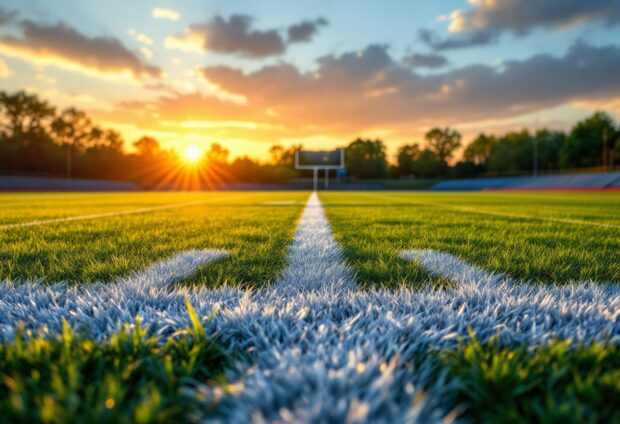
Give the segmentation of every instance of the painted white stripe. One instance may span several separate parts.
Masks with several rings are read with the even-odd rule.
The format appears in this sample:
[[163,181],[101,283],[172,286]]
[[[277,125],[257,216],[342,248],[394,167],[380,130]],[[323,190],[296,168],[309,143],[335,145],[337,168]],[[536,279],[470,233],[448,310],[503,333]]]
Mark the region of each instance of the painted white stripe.
[[477,286],[481,284],[498,284],[503,281],[509,281],[504,275],[490,273],[484,270],[471,265],[448,253],[438,252],[426,249],[427,250],[411,250],[402,252],[400,256],[404,259],[412,262],[416,262],[423,266],[427,271],[433,275],[445,278],[459,283],[461,287],[466,286]]
[[432,202],[416,201],[411,201],[404,199],[391,196],[380,195],[372,193],[364,193],[364,195],[374,198],[378,198],[387,200],[398,203],[426,206],[431,206],[477,214],[512,218],[527,219],[552,222],[580,225],[593,226],[607,228],[620,228],[620,225],[602,222],[578,220],[577,219],[559,218],[539,216],[523,214],[518,214],[506,212],[492,211],[453,205]]
[[173,284],[188,279],[196,273],[199,268],[210,263],[227,258],[230,254],[226,251],[220,250],[191,250],[183,252],[163,261],[155,263],[144,270],[136,273],[127,278],[120,278],[116,283],[126,285],[136,289],[146,290],[150,288],[163,289],[171,288]]
[[285,200],[281,201],[276,201],[262,202],[261,205],[272,206],[287,206],[300,204],[300,203],[295,201],[289,200]]
[[276,286],[276,290],[280,293],[296,294],[300,291],[339,290],[352,290],[356,289],[351,273],[344,261],[342,252],[335,240],[317,194],[313,192],[310,196],[299,222],[293,242],[289,249],[288,264]]
[[[75,328],[84,328],[101,341],[140,314],[152,334],[165,338],[190,324],[183,300],[188,297],[207,329],[224,348],[247,353],[248,362],[240,363],[227,375],[234,393],[223,401],[216,416],[207,416],[205,420],[221,422],[391,422],[440,421],[446,412],[442,404],[449,382],[428,380],[434,364],[417,360],[430,349],[452,349],[473,330],[481,342],[498,334],[503,343],[536,346],[558,337],[586,343],[605,338],[620,344],[620,291],[617,285],[586,284],[551,287],[516,284],[490,277],[477,269],[448,256],[436,256],[432,252],[410,255],[422,264],[433,264],[463,283],[455,290],[357,290],[331,232],[317,197],[313,196],[308,202],[289,252],[289,263],[283,276],[274,287],[254,291],[226,288],[214,290],[168,286],[173,289],[141,289],[121,284],[97,284],[76,288],[62,285],[0,283],[0,341],[10,341],[20,321],[35,331],[45,326],[52,335],[60,332],[64,318]],[[430,387],[424,400],[414,402],[422,386]],[[201,387],[209,400],[219,395],[208,387]]]
[[230,198],[226,198],[208,199],[196,201],[171,204],[164,205],[145,208],[141,208],[109,212],[94,214],[90,214],[57,218],[48,219],[17,223],[0,225],[0,230],[7,229],[36,226],[56,223],[67,222],[98,219],[102,218],[145,213],[163,210],[179,208],[199,205],[223,201],[238,199],[240,197],[238,196]]
[[620,228],[620,225],[602,222],[578,220],[579,219],[560,218],[537,216],[532,215],[511,213],[507,212],[491,211],[478,209],[459,206],[440,204],[433,204],[442,207],[471,213],[504,217],[539,220],[544,221],[563,223],[579,225],[594,226],[606,228]]

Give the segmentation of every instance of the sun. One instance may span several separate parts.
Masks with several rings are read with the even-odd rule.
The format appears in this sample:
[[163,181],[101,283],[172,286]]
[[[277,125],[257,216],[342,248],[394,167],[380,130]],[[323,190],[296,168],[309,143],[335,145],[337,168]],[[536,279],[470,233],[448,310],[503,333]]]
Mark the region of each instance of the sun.
[[198,161],[201,157],[202,155],[202,151],[197,147],[192,145],[185,148],[183,155],[184,153],[184,158],[186,162],[190,163],[194,163]]

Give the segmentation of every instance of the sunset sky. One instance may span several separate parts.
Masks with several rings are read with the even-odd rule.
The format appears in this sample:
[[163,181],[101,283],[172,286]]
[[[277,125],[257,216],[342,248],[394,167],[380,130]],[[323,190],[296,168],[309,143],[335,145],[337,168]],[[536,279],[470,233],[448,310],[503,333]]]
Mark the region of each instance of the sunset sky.
[[0,90],[23,89],[36,92],[61,108],[72,105],[87,110],[100,124],[118,129],[130,143],[143,134],[155,136],[167,147],[183,148],[190,144],[206,148],[215,141],[230,149],[233,156],[248,155],[265,159],[270,145],[300,143],[314,149],[341,146],[358,136],[383,138],[393,154],[397,145],[419,141],[431,126],[454,126],[468,139],[480,131],[500,132],[521,127],[567,129],[577,120],[601,108],[620,118],[620,0],[443,0],[439,1],[385,0],[310,0],[306,1],[244,0],[0,0]]

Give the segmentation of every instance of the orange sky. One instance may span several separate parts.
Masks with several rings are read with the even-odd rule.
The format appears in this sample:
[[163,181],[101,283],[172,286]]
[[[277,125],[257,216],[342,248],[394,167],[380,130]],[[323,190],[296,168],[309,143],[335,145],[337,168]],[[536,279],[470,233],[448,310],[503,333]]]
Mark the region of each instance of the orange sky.
[[526,8],[525,1],[495,2],[470,2],[451,0],[423,8],[420,4],[394,0],[393,8],[379,15],[376,3],[365,0],[360,3],[344,0],[340,4],[322,8],[311,2],[300,2],[285,12],[282,1],[268,0],[260,4],[238,1],[206,5],[198,1],[174,4],[123,3],[124,14],[119,14],[120,0],[88,3],[72,0],[57,0],[55,9],[30,1],[6,5],[0,0],[0,90],[32,90],[60,107],[76,106],[87,111],[99,124],[120,130],[129,144],[144,134],[154,136],[166,147],[182,149],[191,144],[205,150],[216,141],[230,150],[233,156],[248,155],[266,160],[271,144],[301,144],[314,150],[345,145],[357,136],[384,139],[392,156],[400,144],[423,141],[423,134],[434,126],[453,126],[464,134],[466,142],[481,131],[498,133],[521,128],[568,129],[577,120],[601,107],[618,117],[620,109],[620,73],[608,71],[620,68],[619,32],[606,1],[584,6],[570,1]]

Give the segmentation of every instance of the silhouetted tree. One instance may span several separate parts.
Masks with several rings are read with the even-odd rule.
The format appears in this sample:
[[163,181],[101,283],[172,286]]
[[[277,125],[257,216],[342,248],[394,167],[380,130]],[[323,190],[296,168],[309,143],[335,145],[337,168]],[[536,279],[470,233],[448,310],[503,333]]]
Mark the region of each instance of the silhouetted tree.
[[559,155],[559,163],[563,168],[592,167],[599,165],[606,166],[610,164],[614,149],[614,145],[617,138],[617,131],[613,119],[607,114],[603,112],[597,112],[576,124],[561,149]]
[[398,150],[397,157],[397,163],[396,172],[398,176],[411,176],[415,174],[414,171],[415,163],[419,158],[421,154],[420,148],[418,144],[414,144],[410,145],[405,145],[401,146]]
[[463,156],[464,160],[480,166],[485,166],[489,159],[493,150],[497,143],[497,139],[493,136],[488,136],[482,133],[467,146]]
[[11,171],[18,170],[22,172],[37,173],[57,172],[61,169],[58,165],[57,159],[60,150],[50,137],[48,129],[50,120],[54,117],[55,108],[45,101],[41,100],[35,95],[28,94],[22,91],[12,93],[0,92],[0,169]]
[[303,145],[299,144],[297,145],[293,145],[288,148],[284,148],[283,146],[277,144],[272,146],[269,151],[270,155],[270,162],[271,164],[292,169],[294,168],[295,152],[303,149]]
[[133,143],[134,148],[137,150],[140,155],[145,156],[154,156],[160,152],[160,147],[159,143],[154,137],[144,136],[139,139]]
[[518,132],[510,132],[499,138],[497,144],[493,149],[488,161],[488,171],[495,173],[518,173],[519,171],[532,170],[533,164],[533,151],[535,142],[532,135],[526,129]]
[[349,175],[358,178],[386,178],[388,169],[385,148],[382,140],[363,140],[358,138],[345,148],[345,165]]
[[4,92],[0,92],[0,109],[2,112],[2,120],[0,120],[0,127],[2,132],[7,138],[17,142],[28,142],[27,137],[39,134],[46,131],[45,125],[47,120],[51,119],[54,116],[55,108],[45,101],[40,99],[35,95],[26,93],[22,90],[12,94]]
[[223,147],[218,143],[212,143],[210,149],[206,155],[208,161],[215,162],[224,163],[227,161],[229,154],[229,150]]
[[447,128],[442,129],[438,128],[433,128],[425,134],[425,137],[429,150],[435,153],[438,159],[445,164],[452,158],[454,151],[461,146],[461,135],[458,131]]
[[97,128],[94,130],[92,122],[85,112],[73,108],[69,108],[64,111],[52,121],[51,126],[52,134],[58,143],[64,146],[66,150],[66,174],[67,178],[72,178],[73,162],[75,155],[84,151],[92,140],[101,136],[101,130]]
[[427,148],[422,151],[414,164],[413,169],[414,174],[423,178],[434,178],[445,175],[446,169],[446,165],[435,152]]

